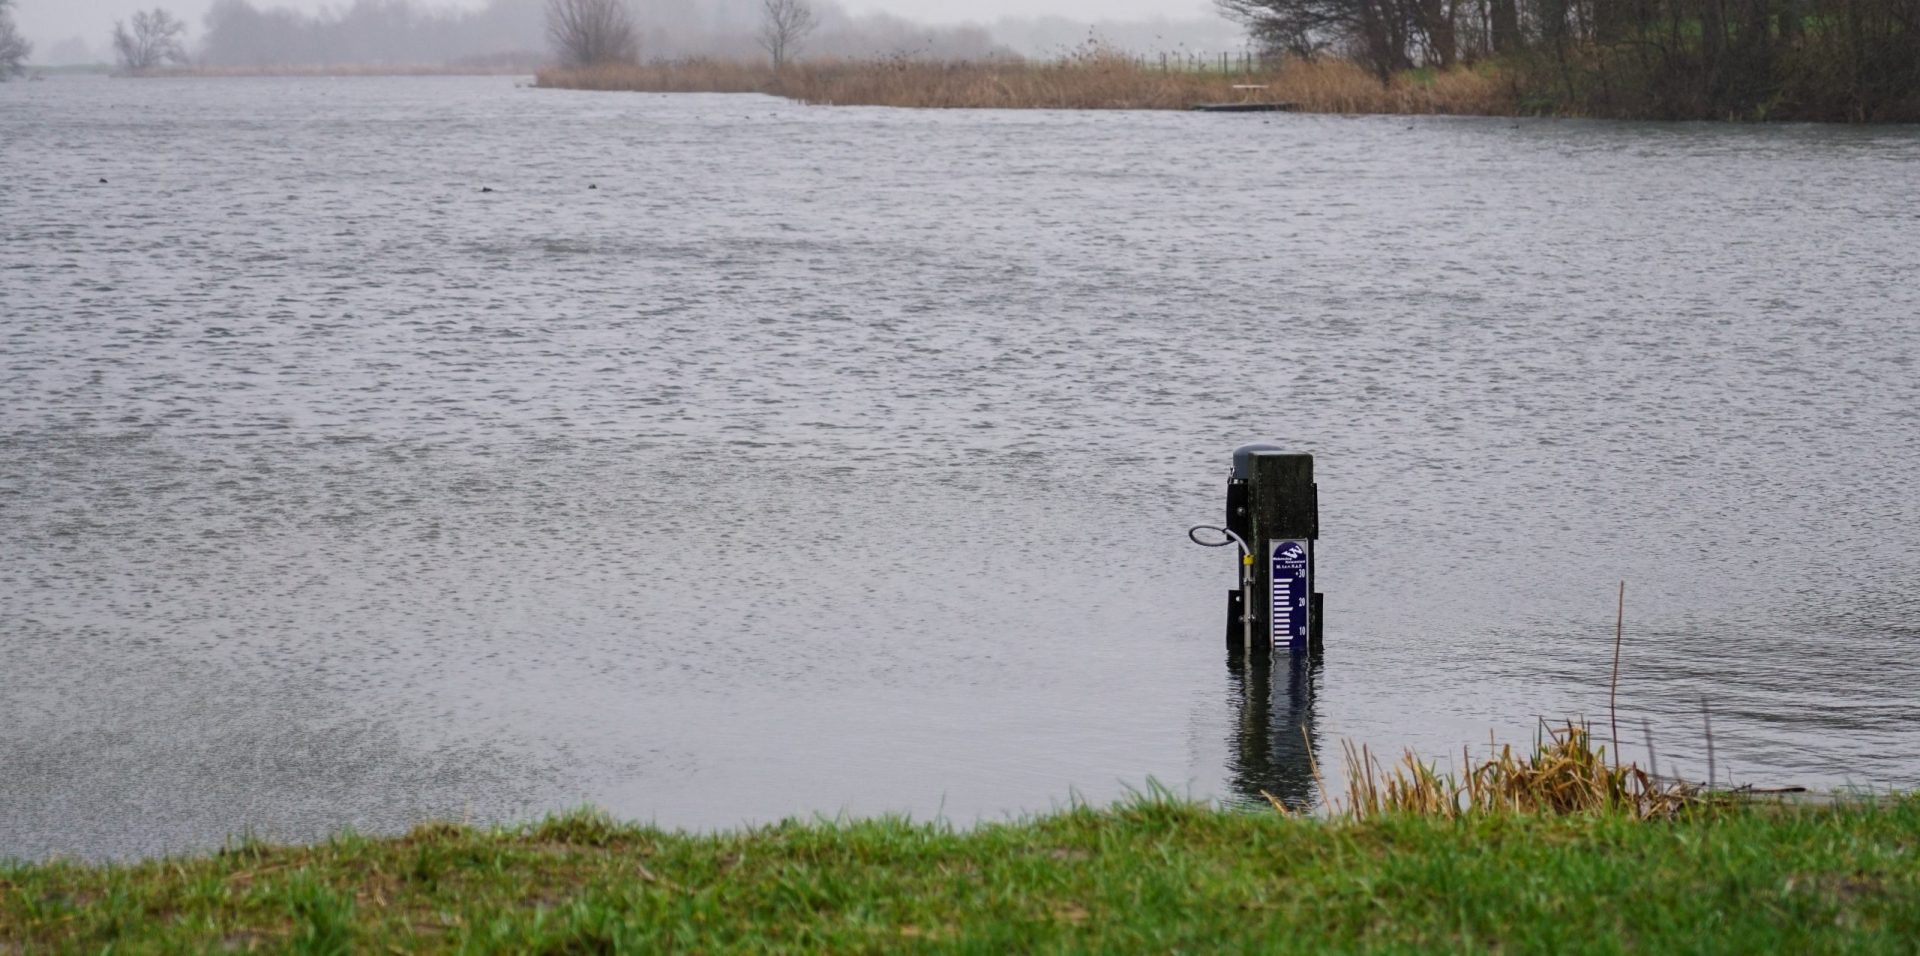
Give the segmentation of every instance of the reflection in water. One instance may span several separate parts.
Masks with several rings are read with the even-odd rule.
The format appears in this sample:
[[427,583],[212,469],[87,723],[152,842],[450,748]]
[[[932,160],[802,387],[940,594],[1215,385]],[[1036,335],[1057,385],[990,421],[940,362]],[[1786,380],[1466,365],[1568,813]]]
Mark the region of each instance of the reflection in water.
[[1265,802],[1267,793],[1291,809],[1308,810],[1315,802],[1314,762],[1318,759],[1315,698],[1321,672],[1321,655],[1277,655],[1257,651],[1251,654],[1230,646],[1227,662],[1237,719],[1233,727],[1228,769],[1234,795],[1249,802]]

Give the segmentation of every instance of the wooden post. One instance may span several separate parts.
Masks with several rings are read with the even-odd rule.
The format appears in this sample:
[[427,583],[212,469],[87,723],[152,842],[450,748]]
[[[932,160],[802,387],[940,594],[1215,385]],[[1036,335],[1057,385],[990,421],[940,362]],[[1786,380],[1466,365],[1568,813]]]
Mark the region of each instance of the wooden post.
[[[1254,601],[1252,578],[1253,566],[1258,560],[1254,550],[1241,555],[1241,563],[1236,568],[1236,577],[1241,586],[1229,594],[1227,633],[1227,645],[1236,653],[1267,653],[1271,647],[1252,612]],[[1249,494],[1253,454],[1265,451],[1280,451],[1279,446],[1256,443],[1236,448],[1232,456],[1232,465],[1227,489],[1224,528],[1252,549],[1254,541],[1253,520]]]
[[1251,613],[1269,639],[1268,647],[1276,652],[1283,647],[1296,654],[1309,654],[1319,630],[1314,582],[1314,545],[1318,535],[1317,487],[1313,477],[1312,455],[1260,450],[1250,454],[1247,495],[1255,569]]

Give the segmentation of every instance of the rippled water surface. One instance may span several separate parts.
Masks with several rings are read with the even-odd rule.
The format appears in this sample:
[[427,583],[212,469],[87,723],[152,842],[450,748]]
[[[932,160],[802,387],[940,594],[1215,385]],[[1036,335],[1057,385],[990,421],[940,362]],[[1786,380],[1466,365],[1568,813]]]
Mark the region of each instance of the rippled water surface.
[[[215,845],[234,831],[301,839],[347,825],[387,831],[424,817],[515,818],[590,801],[623,816],[698,829],[797,815],[899,811],[965,822],[1115,796],[1152,778],[1203,797],[1312,799],[1304,748],[1336,767],[1341,739],[1443,757],[1489,737],[1530,740],[1537,717],[1606,716],[1617,581],[1628,583],[1620,710],[1631,753],[1704,777],[1703,703],[1711,709],[1718,775],[1767,784],[1920,784],[1920,130],[1149,113],[923,112],[805,107],[764,97],[594,94],[519,89],[511,79],[124,81],[60,78],[0,88],[0,857],[132,855]],[[1314,671],[1230,674],[1222,645],[1229,558],[1186,543],[1186,526],[1219,518],[1228,450],[1269,439],[1318,456],[1327,657]]]

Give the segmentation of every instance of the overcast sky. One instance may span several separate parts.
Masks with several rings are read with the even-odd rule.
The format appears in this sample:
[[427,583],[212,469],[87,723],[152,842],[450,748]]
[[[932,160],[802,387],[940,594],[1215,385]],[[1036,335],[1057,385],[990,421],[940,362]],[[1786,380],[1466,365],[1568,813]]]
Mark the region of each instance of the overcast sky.
[[[924,22],[949,24],[969,22],[986,23],[1002,17],[1060,16],[1085,21],[1213,18],[1215,10],[1210,0],[968,0],[962,4],[945,0],[841,0],[841,5],[852,13],[886,12]],[[105,41],[114,20],[127,18],[134,10],[163,6],[190,24],[189,39],[197,33],[210,0],[17,0],[16,17],[24,33],[41,47],[43,56],[51,45],[77,35],[97,50],[105,51]],[[349,5],[352,0],[252,0],[261,8],[284,6],[310,11]],[[423,0],[429,7],[478,6],[481,0]]]
[[964,4],[938,0],[851,0],[841,4],[853,13],[887,12],[926,22],[951,23],[988,21],[1002,17],[1060,16],[1088,21],[1117,20],[1182,19],[1213,16],[1214,6],[1209,0],[970,0]]

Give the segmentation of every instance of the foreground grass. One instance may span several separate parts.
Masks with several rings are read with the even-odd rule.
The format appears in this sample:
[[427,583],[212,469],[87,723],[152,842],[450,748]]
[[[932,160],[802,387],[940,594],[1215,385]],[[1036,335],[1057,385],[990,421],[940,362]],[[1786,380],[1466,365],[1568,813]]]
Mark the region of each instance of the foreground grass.
[[1506,114],[1519,109],[1507,82],[1491,67],[1408,72],[1385,84],[1353,63],[1339,60],[1289,61],[1280,68],[1252,73],[1162,70],[1125,56],[1096,54],[1059,61],[988,60],[976,61],[925,61],[919,60],[823,61],[794,64],[778,75],[762,64],[706,60],[542,70],[537,75],[538,86],[573,89],[656,92],[765,92],[812,104],[947,108],[1188,109],[1199,104],[1278,100],[1309,112]]
[[1453,819],[1390,813],[1359,822],[1220,811],[1164,799],[1144,799],[1103,812],[1085,809],[967,831],[897,820],[782,825],[708,836],[623,826],[584,812],[509,831],[431,825],[394,840],[345,835],[312,847],[241,846],[216,855],[122,866],[0,865],[0,952],[185,952],[256,949],[331,952],[398,950],[552,952],[686,950],[1257,951],[1492,949],[1519,951],[1912,951],[1920,933],[1920,800],[1909,798],[1873,806],[1700,808],[1661,822],[1612,813],[1554,816],[1508,813]]

